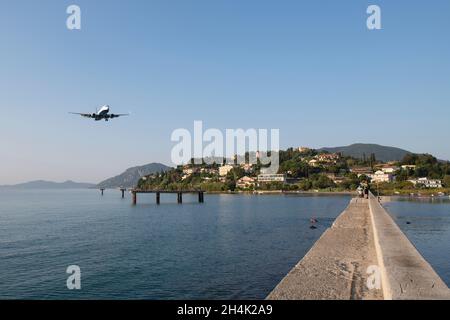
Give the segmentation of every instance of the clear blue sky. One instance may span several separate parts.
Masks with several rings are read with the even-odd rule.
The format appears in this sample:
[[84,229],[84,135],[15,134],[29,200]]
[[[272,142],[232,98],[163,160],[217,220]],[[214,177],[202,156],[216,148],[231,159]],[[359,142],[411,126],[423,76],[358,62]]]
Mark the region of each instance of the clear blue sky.
[[[27,1],[1,1],[0,16],[0,185],[35,179],[91,181],[95,182],[116,174],[131,166],[153,162],[170,164],[171,134],[175,128],[192,128],[194,120],[202,120],[207,128],[280,128],[281,147],[305,145],[315,147],[344,145],[356,142],[368,142],[401,147],[414,152],[430,152],[441,158],[450,159],[450,4],[448,0],[426,1],[282,1],[247,0],[109,1],[89,0]],[[109,104],[115,113],[132,112],[131,117],[98,123],[70,115],[69,111],[90,112],[102,104]],[[382,10],[382,31],[369,31],[366,27],[366,9],[369,4],[378,4]],[[82,8],[82,31],[66,30],[66,7],[75,3]]]

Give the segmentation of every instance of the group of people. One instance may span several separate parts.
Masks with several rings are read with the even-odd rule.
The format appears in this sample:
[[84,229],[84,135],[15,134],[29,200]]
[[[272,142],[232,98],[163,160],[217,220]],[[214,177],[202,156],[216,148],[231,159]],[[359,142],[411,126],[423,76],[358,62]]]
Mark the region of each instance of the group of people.
[[357,191],[360,198],[364,198],[368,199],[369,196],[370,186],[367,182],[367,184],[362,184],[358,187]]

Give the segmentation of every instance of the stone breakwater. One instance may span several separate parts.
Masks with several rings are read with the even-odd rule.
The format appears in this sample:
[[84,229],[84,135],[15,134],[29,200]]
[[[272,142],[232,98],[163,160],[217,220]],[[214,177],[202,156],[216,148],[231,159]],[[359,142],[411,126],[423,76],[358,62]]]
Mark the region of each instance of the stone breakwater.
[[[450,290],[410,242],[389,215],[378,202],[376,198],[370,195],[369,199],[353,198],[349,205],[326,231],[305,256],[276,287],[268,296],[267,300],[344,300],[419,299],[450,299]],[[370,285],[378,282],[378,286]]]
[[389,300],[411,300],[450,299],[450,290],[444,282],[425,259],[421,255],[378,201],[371,193],[369,199],[369,205],[374,233],[377,258],[381,270],[383,293],[384,299]]

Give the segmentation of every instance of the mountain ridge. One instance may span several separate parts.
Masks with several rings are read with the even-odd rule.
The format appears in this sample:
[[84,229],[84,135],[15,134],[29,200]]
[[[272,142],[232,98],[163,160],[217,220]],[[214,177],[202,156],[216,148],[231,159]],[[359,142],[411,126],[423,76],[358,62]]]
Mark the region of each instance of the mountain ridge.
[[11,185],[0,185],[0,188],[5,189],[83,189],[92,188],[96,186],[95,184],[91,183],[84,183],[76,182],[69,180],[62,182],[58,182],[43,180],[35,180],[27,182]]
[[349,156],[360,159],[364,157],[364,154],[368,158],[371,154],[375,154],[376,159],[384,162],[395,161],[401,161],[405,155],[414,153],[400,148],[375,144],[356,143],[347,146],[335,147],[324,147],[316,150],[321,151],[326,151],[332,153],[340,153],[345,156]]
[[154,173],[168,170],[173,168],[160,163],[150,163],[145,165],[131,167],[127,169],[122,173],[113,177],[107,179],[97,184],[97,188],[117,188],[121,187],[128,188],[132,188],[136,186],[140,178],[147,175]]

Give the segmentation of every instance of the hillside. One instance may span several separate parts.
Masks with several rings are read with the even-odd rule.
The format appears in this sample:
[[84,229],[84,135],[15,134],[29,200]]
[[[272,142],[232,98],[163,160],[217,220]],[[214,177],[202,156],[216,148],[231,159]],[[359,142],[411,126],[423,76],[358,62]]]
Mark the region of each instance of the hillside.
[[135,187],[141,177],[157,172],[166,171],[172,168],[160,163],[151,163],[146,165],[133,167],[128,169],[121,174],[103,181],[98,184],[97,187],[102,188],[116,188],[120,187],[129,188]]
[[360,159],[364,157],[364,156],[369,157],[372,153],[375,154],[377,160],[380,160],[384,162],[393,161],[399,161],[403,159],[403,157],[411,152],[398,148],[385,146],[374,144],[353,144],[349,146],[337,147],[326,147],[317,150],[322,151],[327,151],[331,153],[341,153],[346,156],[349,156]]
[[10,185],[0,186],[0,188],[24,189],[80,189],[91,188],[95,187],[95,184],[87,183],[80,183],[74,182],[69,180],[61,183],[41,180],[36,180],[38,181],[33,181],[14,185]]

